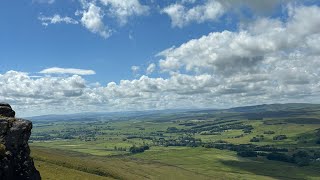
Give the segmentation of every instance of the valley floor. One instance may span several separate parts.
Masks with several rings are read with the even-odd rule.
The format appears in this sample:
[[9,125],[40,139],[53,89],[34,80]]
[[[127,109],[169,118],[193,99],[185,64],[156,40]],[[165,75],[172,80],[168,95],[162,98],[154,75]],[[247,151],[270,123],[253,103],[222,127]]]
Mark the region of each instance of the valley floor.
[[218,111],[197,111],[170,113],[122,115],[103,117],[81,117],[62,120],[46,119],[34,121],[34,128],[29,142],[36,165],[44,179],[127,179],[190,179],[194,180],[205,179],[233,179],[237,180],[282,179],[320,179],[320,105],[286,104],[288,105],[266,105]]

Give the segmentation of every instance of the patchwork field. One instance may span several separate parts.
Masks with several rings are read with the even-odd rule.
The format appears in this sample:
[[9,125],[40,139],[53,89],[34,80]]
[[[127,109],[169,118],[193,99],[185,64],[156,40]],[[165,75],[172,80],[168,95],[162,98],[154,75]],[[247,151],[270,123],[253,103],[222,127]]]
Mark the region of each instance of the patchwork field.
[[56,179],[114,179],[320,179],[320,119],[320,106],[310,105],[282,105],[286,107],[275,108],[270,105],[257,110],[257,106],[253,111],[250,106],[245,111],[241,109],[217,111],[197,111],[125,115],[117,115],[95,118],[83,118],[59,120],[38,119],[34,120],[34,128],[30,143],[33,157],[43,179],[49,179],[55,174]]

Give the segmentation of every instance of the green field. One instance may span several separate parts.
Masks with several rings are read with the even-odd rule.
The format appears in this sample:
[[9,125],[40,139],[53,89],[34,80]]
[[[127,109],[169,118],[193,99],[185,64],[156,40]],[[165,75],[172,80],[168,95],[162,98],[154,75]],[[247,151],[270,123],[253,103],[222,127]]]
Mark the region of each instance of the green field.
[[[226,111],[200,111],[145,114],[111,117],[93,119],[53,120],[34,121],[34,128],[30,143],[32,154],[36,165],[44,179],[66,179],[200,179],[320,179],[320,146],[318,142],[320,133],[320,106],[310,106],[287,105],[286,109],[267,107],[261,110],[248,111],[244,112]],[[277,152],[291,158],[287,160],[269,160],[269,154]],[[151,148],[141,153],[131,153],[130,148],[134,146],[139,147],[147,146]],[[248,157],[240,154],[244,152],[254,152],[256,156]],[[258,115],[255,111],[259,111],[259,117],[251,118]]]

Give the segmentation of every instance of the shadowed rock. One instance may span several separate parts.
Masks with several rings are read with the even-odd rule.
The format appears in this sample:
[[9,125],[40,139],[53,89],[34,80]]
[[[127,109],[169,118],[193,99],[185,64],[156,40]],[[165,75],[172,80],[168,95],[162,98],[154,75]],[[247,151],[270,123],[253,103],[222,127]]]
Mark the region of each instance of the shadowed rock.
[[10,105],[5,103],[0,103],[0,180],[40,180],[41,178],[39,173],[34,166],[33,160],[30,156],[30,151],[28,143],[29,138],[31,134],[32,125],[31,121],[26,120],[22,119],[18,119],[14,118],[15,114]]
[[15,117],[15,111],[13,110],[12,109],[10,105],[6,103],[0,103],[0,116],[7,117]]

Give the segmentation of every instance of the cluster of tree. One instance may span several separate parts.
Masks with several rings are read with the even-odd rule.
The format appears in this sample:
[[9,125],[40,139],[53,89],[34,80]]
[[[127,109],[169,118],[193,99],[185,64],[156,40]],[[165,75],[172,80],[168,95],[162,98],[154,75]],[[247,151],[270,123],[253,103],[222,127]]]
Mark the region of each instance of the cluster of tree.
[[237,155],[243,157],[257,157],[258,155],[259,154],[255,151],[241,151],[237,152]]
[[114,149],[116,151],[126,151],[128,149],[121,147],[119,147],[115,146]]
[[[316,153],[315,153],[312,155],[305,151],[301,151],[299,150],[291,155],[282,153],[274,152],[271,153],[267,155],[267,159],[271,160],[282,161],[292,163],[294,163],[300,166],[305,166],[309,165],[312,161],[318,158],[318,154]],[[319,154],[320,156],[320,153]]]
[[252,129],[253,131],[253,126],[251,125],[244,124],[241,122],[234,122],[236,123],[222,124],[216,124],[214,123],[210,124],[206,124],[192,127],[191,129],[183,130],[183,132],[188,133],[199,133],[203,132],[214,133],[218,133],[223,132],[227,130],[242,130],[246,133],[251,133]]
[[192,123],[181,123],[178,125],[191,126],[196,126],[198,124]]
[[182,146],[195,147],[202,146],[202,142],[201,139],[197,139],[191,136],[192,135],[187,135],[185,136],[181,136],[176,139],[167,139],[167,140],[163,138],[159,138],[158,140],[154,141],[155,144],[165,146]]
[[127,136],[127,139],[133,139],[137,138],[149,140],[153,140],[154,138],[149,136],[135,135],[131,135]]
[[151,148],[147,145],[145,145],[138,147],[134,145],[135,146],[130,147],[129,151],[134,154],[137,153],[141,153],[145,151],[145,150],[149,150]]
[[250,142],[259,142],[263,140],[264,138],[264,136],[262,135],[254,137],[251,139],[250,138]]
[[294,153],[290,154],[287,152],[290,151],[286,148],[278,148],[268,145],[262,146],[258,146],[251,144],[242,144],[238,145],[227,143],[223,142],[208,143],[204,144],[203,147],[208,148],[226,149],[227,150],[236,151],[238,156],[245,157],[249,157],[266,156],[267,159],[272,160],[281,161],[290,163],[294,163],[300,166],[306,166],[310,164],[310,162],[315,161],[319,158],[320,158],[320,152],[317,151],[312,153],[309,153],[305,151],[298,151]]
[[168,127],[166,131],[168,133],[175,133],[179,132],[179,129],[175,127]]
[[[219,121],[211,123],[204,124],[193,127],[191,128],[196,129],[206,127],[213,126],[221,124],[223,124],[235,121],[237,120],[226,120],[224,121]],[[235,122],[239,124],[241,122]],[[222,118],[221,120],[223,120]]]
[[269,145],[262,146],[258,146],[253,144],[239,144],[239,145],[223,142],[225,141],[217,141],[219,142],[208,143],[204,144],[203,147],[208,148],[214,148],[224,150],[222,149],[229,150],[239,152],[241,152],[241,154],[245,152],[253,152],[251,151],[258,152],[262,152],[260,151],[267,152],[288,152],[288,149],[286,148],[279,148]]
[[287,139],[287,136],[285,135],[276,135],[278,136],[274,136],[273,139],[274,140],[282,140]]
[[267,159],[272,160],[287,162],[293,163],[291,162],[293,162],[291,157],[289,155],[282,153],[277,152],[273,152],[267,155]]

